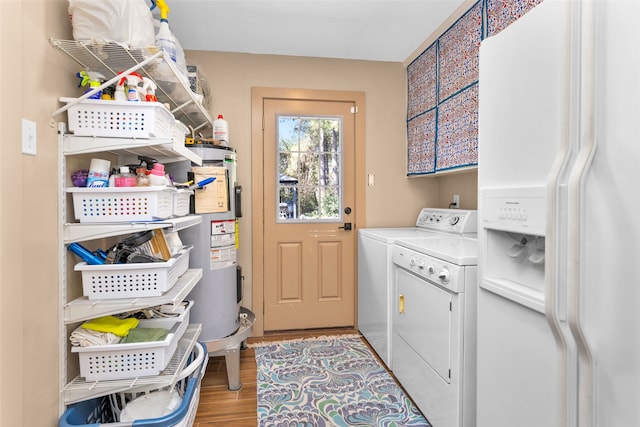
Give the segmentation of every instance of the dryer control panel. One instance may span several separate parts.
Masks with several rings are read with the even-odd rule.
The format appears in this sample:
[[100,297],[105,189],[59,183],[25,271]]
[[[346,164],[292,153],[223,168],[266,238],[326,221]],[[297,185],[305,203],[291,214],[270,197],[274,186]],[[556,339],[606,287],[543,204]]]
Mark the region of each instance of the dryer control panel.
[[477,233],[478,225],[478,218],[476,210],[447,209],[441,209],[423,208],[420,213],[416,222],[416,227],[430,230],[439,231],[456,234],[473,234]]
[[459,266],[425,254],[406,248],[395,245],[392,250],[392,261],[395,266],[411,272],[424,280],[456,293],[464,292],[464,288],[465,280],[464,276],[465,272],[464,267]]

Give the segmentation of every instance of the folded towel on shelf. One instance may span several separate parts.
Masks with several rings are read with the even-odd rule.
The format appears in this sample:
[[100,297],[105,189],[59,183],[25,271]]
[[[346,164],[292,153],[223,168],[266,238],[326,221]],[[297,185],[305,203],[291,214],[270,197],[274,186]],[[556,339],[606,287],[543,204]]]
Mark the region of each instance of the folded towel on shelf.
[[134,318],[120,319],[114,316],[106,316],[90,320],[82,324],[80,328],[88,329],[99,332],[107,332],[122,337],[126,336],[130,330],[138,326],[139,320]]
[[167,336],[169,332],[167,329],[159,328],[136,328],[130,330],[128,335],[121,340],[120,343],[150,342],[157,341],[163,341]]
[[75,346],[86,347],[98,345],[103,345],[116,344],[120,342],[121,338],[111,333],[105,332],[100,332],[89,329],[86,329],[79,327],[71,333],[69,338],[72,345]]

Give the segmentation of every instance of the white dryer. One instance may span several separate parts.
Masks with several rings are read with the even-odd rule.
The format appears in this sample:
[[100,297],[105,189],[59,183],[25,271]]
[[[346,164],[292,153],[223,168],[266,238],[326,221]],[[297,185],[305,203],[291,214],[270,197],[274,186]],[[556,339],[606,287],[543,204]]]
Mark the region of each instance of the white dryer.
[[[392,305],[394,300],[392,274],[392,249],[395,242],[400,239],[407,240],[447,233],[453,233],[461,235],[474,235],[477,231],[477,212],[457,209],[439,209],[423,208],[417,218],[415,227],[385,228],[364,228],[358,230],[358,329],[389,369],[393,369],[391,345],[392,335]],[[451,218],[458,218],[452,222]]]
[[392,354],[394,375],[432,425],[442,427],[466,427],[475,425],[476,411],[476,343],[477,237],[440,234],[442,235],[413,239],[397,239],[392,251],[394,292],[392,331]]

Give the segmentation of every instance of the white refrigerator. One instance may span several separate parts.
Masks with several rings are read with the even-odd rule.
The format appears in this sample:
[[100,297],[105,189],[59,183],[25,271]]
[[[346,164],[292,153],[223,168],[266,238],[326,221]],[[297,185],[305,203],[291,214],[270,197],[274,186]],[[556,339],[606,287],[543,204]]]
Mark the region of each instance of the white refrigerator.
[[477,427],[640,427],[640,170],[640,1],[579,1],[545,0],[504,30],[482,42],[480,50],[479,105],[479,259],[477,390]]

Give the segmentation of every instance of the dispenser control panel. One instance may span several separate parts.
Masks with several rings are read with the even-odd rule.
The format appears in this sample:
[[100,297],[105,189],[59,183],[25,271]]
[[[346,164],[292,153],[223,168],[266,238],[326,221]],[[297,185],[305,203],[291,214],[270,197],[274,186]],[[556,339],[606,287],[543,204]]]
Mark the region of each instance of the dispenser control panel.
[[534,235],[543,236],[545,232],[546,214],[546,193],[544,187],[524,187],[522,188],[501,188],[483,190],[480,195],[482,204],[481,226],[485,228],[508,231],[520,232]]

